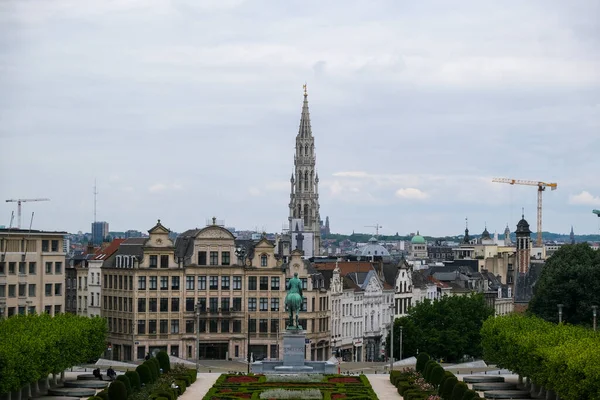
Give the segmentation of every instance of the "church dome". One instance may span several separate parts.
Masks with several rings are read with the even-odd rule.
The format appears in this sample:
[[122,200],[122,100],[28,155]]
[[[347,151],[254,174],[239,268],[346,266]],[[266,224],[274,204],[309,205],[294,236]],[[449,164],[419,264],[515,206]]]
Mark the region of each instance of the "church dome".
[[519,234],[529,234],[531,233],[528,222],[524,219],[524,216],[522,216],[522,219],[518,222],[517,227],[516,233]]
[[424,237],[419,234],[419,232],[418,230],[416,235],[412,237],[411,242],[411,244],[425,244],[426,242],[424,238]]
[[362,247],[357,250],[357,254],[363,256],[390,256],[389,251],[385,247],[378,243],[378,240],[374,237],[372,237],[365,246]]
[[487,238],[487,240],[491,239],[489,232],[488,231],[486,226],[484,230],[482,233],[481,238],[482,240],[486,240]]

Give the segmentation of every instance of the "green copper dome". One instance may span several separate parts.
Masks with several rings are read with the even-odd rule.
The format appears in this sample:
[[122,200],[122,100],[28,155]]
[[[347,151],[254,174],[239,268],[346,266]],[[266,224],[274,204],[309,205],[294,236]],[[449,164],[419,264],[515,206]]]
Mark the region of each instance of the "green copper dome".
[[419,232],[418,230],[416,235],[412,237],[411,242],[413,244],[425,244],[426,242],[423,236],[420,236]]

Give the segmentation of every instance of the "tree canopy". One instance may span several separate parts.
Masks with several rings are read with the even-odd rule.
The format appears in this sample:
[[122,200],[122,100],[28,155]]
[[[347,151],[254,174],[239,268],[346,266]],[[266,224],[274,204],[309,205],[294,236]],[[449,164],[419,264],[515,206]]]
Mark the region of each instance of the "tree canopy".
[[558,322],[558,304],[563,304],[563,322],[578,325],[592,325],[592,304],[600,305],[600,251],[595,251],[586,243],[580,244],[563,246],[558,250],[546,261],[535,289],[534,295],[529,304],[528,311],[550,322]]
[[100,355],[105,348],[106,322],[103,318],[98,317],[90,318],[68,314],[62,314],[52,317],[46,314],[25,316],[15,315],[0,321],[0,388],[0,393],[7,393],[11,391],[20,389],[23,385],[36,381],[46,376],[50,373],[58,373],[74,365],[85,362]]
[[[482,356],[480,330],[484,321],[494,314],[494,310],[487,305],[482,294],[474,294],[467,296],[446,296],[438,300],[427,300],[418,303],[409,310],[408,316],[396,319],[394,323],[394,357],[398,358],[400,354],[399,346],[400,338],[400,326],[402,326],[403,358],[414,356],[419,352],[427,352],[431,357],[453,362],[461,359],[465,356],[478,357]],[[389,355],[389,347],[390,339],[388,334],[386,345]]]

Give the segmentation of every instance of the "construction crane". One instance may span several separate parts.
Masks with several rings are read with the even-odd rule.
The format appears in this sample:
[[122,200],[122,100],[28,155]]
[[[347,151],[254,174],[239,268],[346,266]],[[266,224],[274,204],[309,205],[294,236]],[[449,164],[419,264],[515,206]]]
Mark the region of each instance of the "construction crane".
[[21,213],[22,203],[24,202],[45,201],[50,201],[50,199],[46,198],[38,198],[34,199],[9,199],[5,201],[8,202],[16,202],[18,206],[17,215],[18,226],[17,227],[19,230],[21,227]]
[[512,179],[502,178],[494,178],[491,182],[501,183],[505,183],[513,185],[522,185],[535,186],[538,188],[537,205],[537,232],[536,245],[541,248],[542,245],[542,194],[548,186],[553,190],[557,190],[557,183],[547,183],[539,181],[533,181]]
[[378,239],[379,233],[379,229],[383,227],[377,223],[376,225],[372,226],[364,226],[367,227],[371,227],[376,229],[376,236]]

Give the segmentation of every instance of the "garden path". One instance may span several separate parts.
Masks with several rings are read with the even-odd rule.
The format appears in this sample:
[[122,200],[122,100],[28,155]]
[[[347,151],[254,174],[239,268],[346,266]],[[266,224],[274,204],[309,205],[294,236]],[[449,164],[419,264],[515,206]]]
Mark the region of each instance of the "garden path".
[[385,374],[370,374],[366,375],[370,382],[375,393],[380,400],[394,400],[403,399],[398,392],[396,387],[390,382],[389,375]]
[[213,385],[221,374],[222,373],[199,373],[197,376],[197,380],[188,388],[186,389],[185,393],[178,398],[178,400],[201,400]]

